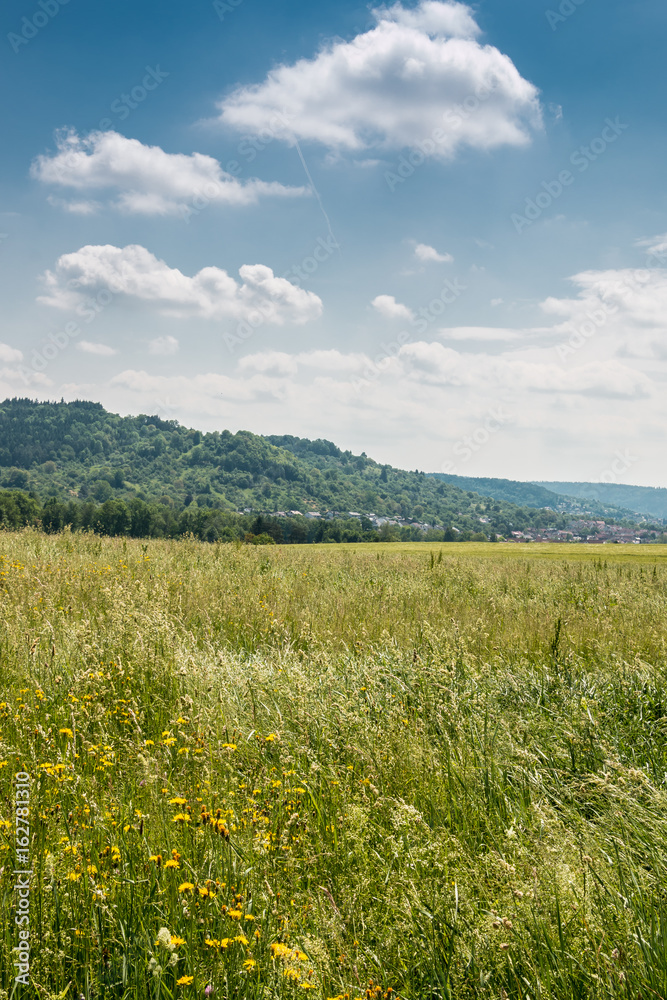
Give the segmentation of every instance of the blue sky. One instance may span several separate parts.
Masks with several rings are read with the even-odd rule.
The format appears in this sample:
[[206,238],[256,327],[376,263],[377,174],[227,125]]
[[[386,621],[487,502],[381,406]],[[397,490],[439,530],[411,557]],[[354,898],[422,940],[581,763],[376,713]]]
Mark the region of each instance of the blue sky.
[[121,413],[156,412],[202,428],[321,436],[403,467],[525,479],[605,479],[663,486],[667,329],[667,202],[664,183],[664,56],[667,10],[662,2],[485,0],[473,6],[434,0],[366,6],[347,2],[279,5],[258,0],[179,3],[10,0],[2,8],[3,152],[0,177],[0,285],[4,307],[0,343],[0,396],[92,398]]

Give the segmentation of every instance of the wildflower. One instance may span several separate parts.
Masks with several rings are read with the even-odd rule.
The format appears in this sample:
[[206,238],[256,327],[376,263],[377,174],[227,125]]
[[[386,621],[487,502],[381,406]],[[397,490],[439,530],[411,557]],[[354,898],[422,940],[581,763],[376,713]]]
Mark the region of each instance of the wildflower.
[[249,942],[247,938],[242,935],[237,935],[234,939],[235,942],[240,944],[244,946],[248,946]]
[[79,871],[73,871],[68,874],[68,880],[72,881],[76,881],[81,878],[82,873]]
[[301,988],[306,991],[316,989],[317,987],[316,985],[308,982],[302,982],[301,984]]
[[96,866],[91,864],[87,866],[87,871],[90,876],[94,875],[98,873],[98,870]]
[[245,920],[250,922],[255,920],[255,917],[251,914],[246,914],[244,918]]
[[159,868],[162,864],[163,860],[162,855],[158,854],[159,855],[151,855],[148,860],[155,863]]
[[178,887],[178,891],[182,893],[191,891],[194,889],[194,885],[189,882],[184,882]]
[[178,813],[173,818],[172,822],[176,823],[180,822],[181,823],[187,823],[191,822],[191,818],[188,814],[182,813]]
[[173,859],[171,859],[166,862],[164,867],[167,868],[179,869],[180,867],[179,862]]
[[214,992],[214,988],[213,985],[209,984],[205,987],[204,993],[206,997],[208,997]]
[[173,946],[171,942],[172,936],[168,928],[162,927],[159,931],[157,937],[156,946],[161,945],[171,951],[173,950]]
[[187,803],[187,799],[182,797],[176,797],[169,800],[169,805],[177,805],[182,806]]
[[155,744],[153,740],[145,740],[144,742],[144,746],[148,747],[149,746],[154,746]]
[[69,739],[73,739],[74,735],[73,731],[69,728],[62,728],[60,729],[59,730],[59,734],[64,735]]
[[191,985],[194,980],[194,976],[188,976],[186,975],[177,980],[176,985],[182,986]]
[[252,971],[256,966],[256,961],[250,958],[243,962],[243,968],[248,971]]
[[171,944],[175,947],[180,947],[186,943],[184,939],[180,937],[172,935],[171,938]]
[[231,743],[227,743],[222,745],[222,749],[226,749],[231,751],[235,751],[238,747],[234,744]]
[[232,909],[228,911],[228,915],[231,919],[235,920],[240,921],[243,915],[241,911]]

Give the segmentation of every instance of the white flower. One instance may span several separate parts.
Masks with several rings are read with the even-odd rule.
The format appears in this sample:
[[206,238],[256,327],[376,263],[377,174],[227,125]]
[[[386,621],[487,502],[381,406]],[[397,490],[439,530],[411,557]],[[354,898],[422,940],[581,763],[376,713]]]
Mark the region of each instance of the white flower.
[[171,942],[171,933],[166,927],[162,927],[159,931],[157,937],[158,943],[173,952],[174,946]]

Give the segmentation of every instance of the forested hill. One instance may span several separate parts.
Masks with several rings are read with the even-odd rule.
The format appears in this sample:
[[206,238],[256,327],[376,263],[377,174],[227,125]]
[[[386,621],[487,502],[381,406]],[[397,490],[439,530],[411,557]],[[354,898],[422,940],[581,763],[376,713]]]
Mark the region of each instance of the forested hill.
[[175,510],[209,508],[220,510],[350,512],[412,519],[422,522],[456,527],[461,531],[507,534],[513,528],[550,525],[561,527],[562,516],[554,512],[526,509],[498,499],[485,498],[419,472],[408,472],[381,465],[364,455],[354,455],[328,442],[285,437],[264,438],[244,431],[203,433],[154,416],[121,417],[92,402],[40,403],[27,399],[12,399],[0,404],[0,488],[33,491],[42,501],[52,497],[64,500],[139,500],[168,506]]

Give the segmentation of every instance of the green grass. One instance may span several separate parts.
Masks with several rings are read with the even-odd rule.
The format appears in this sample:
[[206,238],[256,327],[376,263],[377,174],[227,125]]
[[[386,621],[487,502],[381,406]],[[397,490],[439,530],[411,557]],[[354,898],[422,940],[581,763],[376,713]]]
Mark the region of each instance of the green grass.
[[4,919],[0,936],[0,997],[13,988],[13,774],[25,768],[32,776],[32,983],[23,996],[148,999],[201,996],[212,985],[214,998],[379,997],[427,1000],[667,997],[667,546],[421,545],[255,547],[160,541],[148,542],[28,532],[0,535],[0,761],[0,892]]

